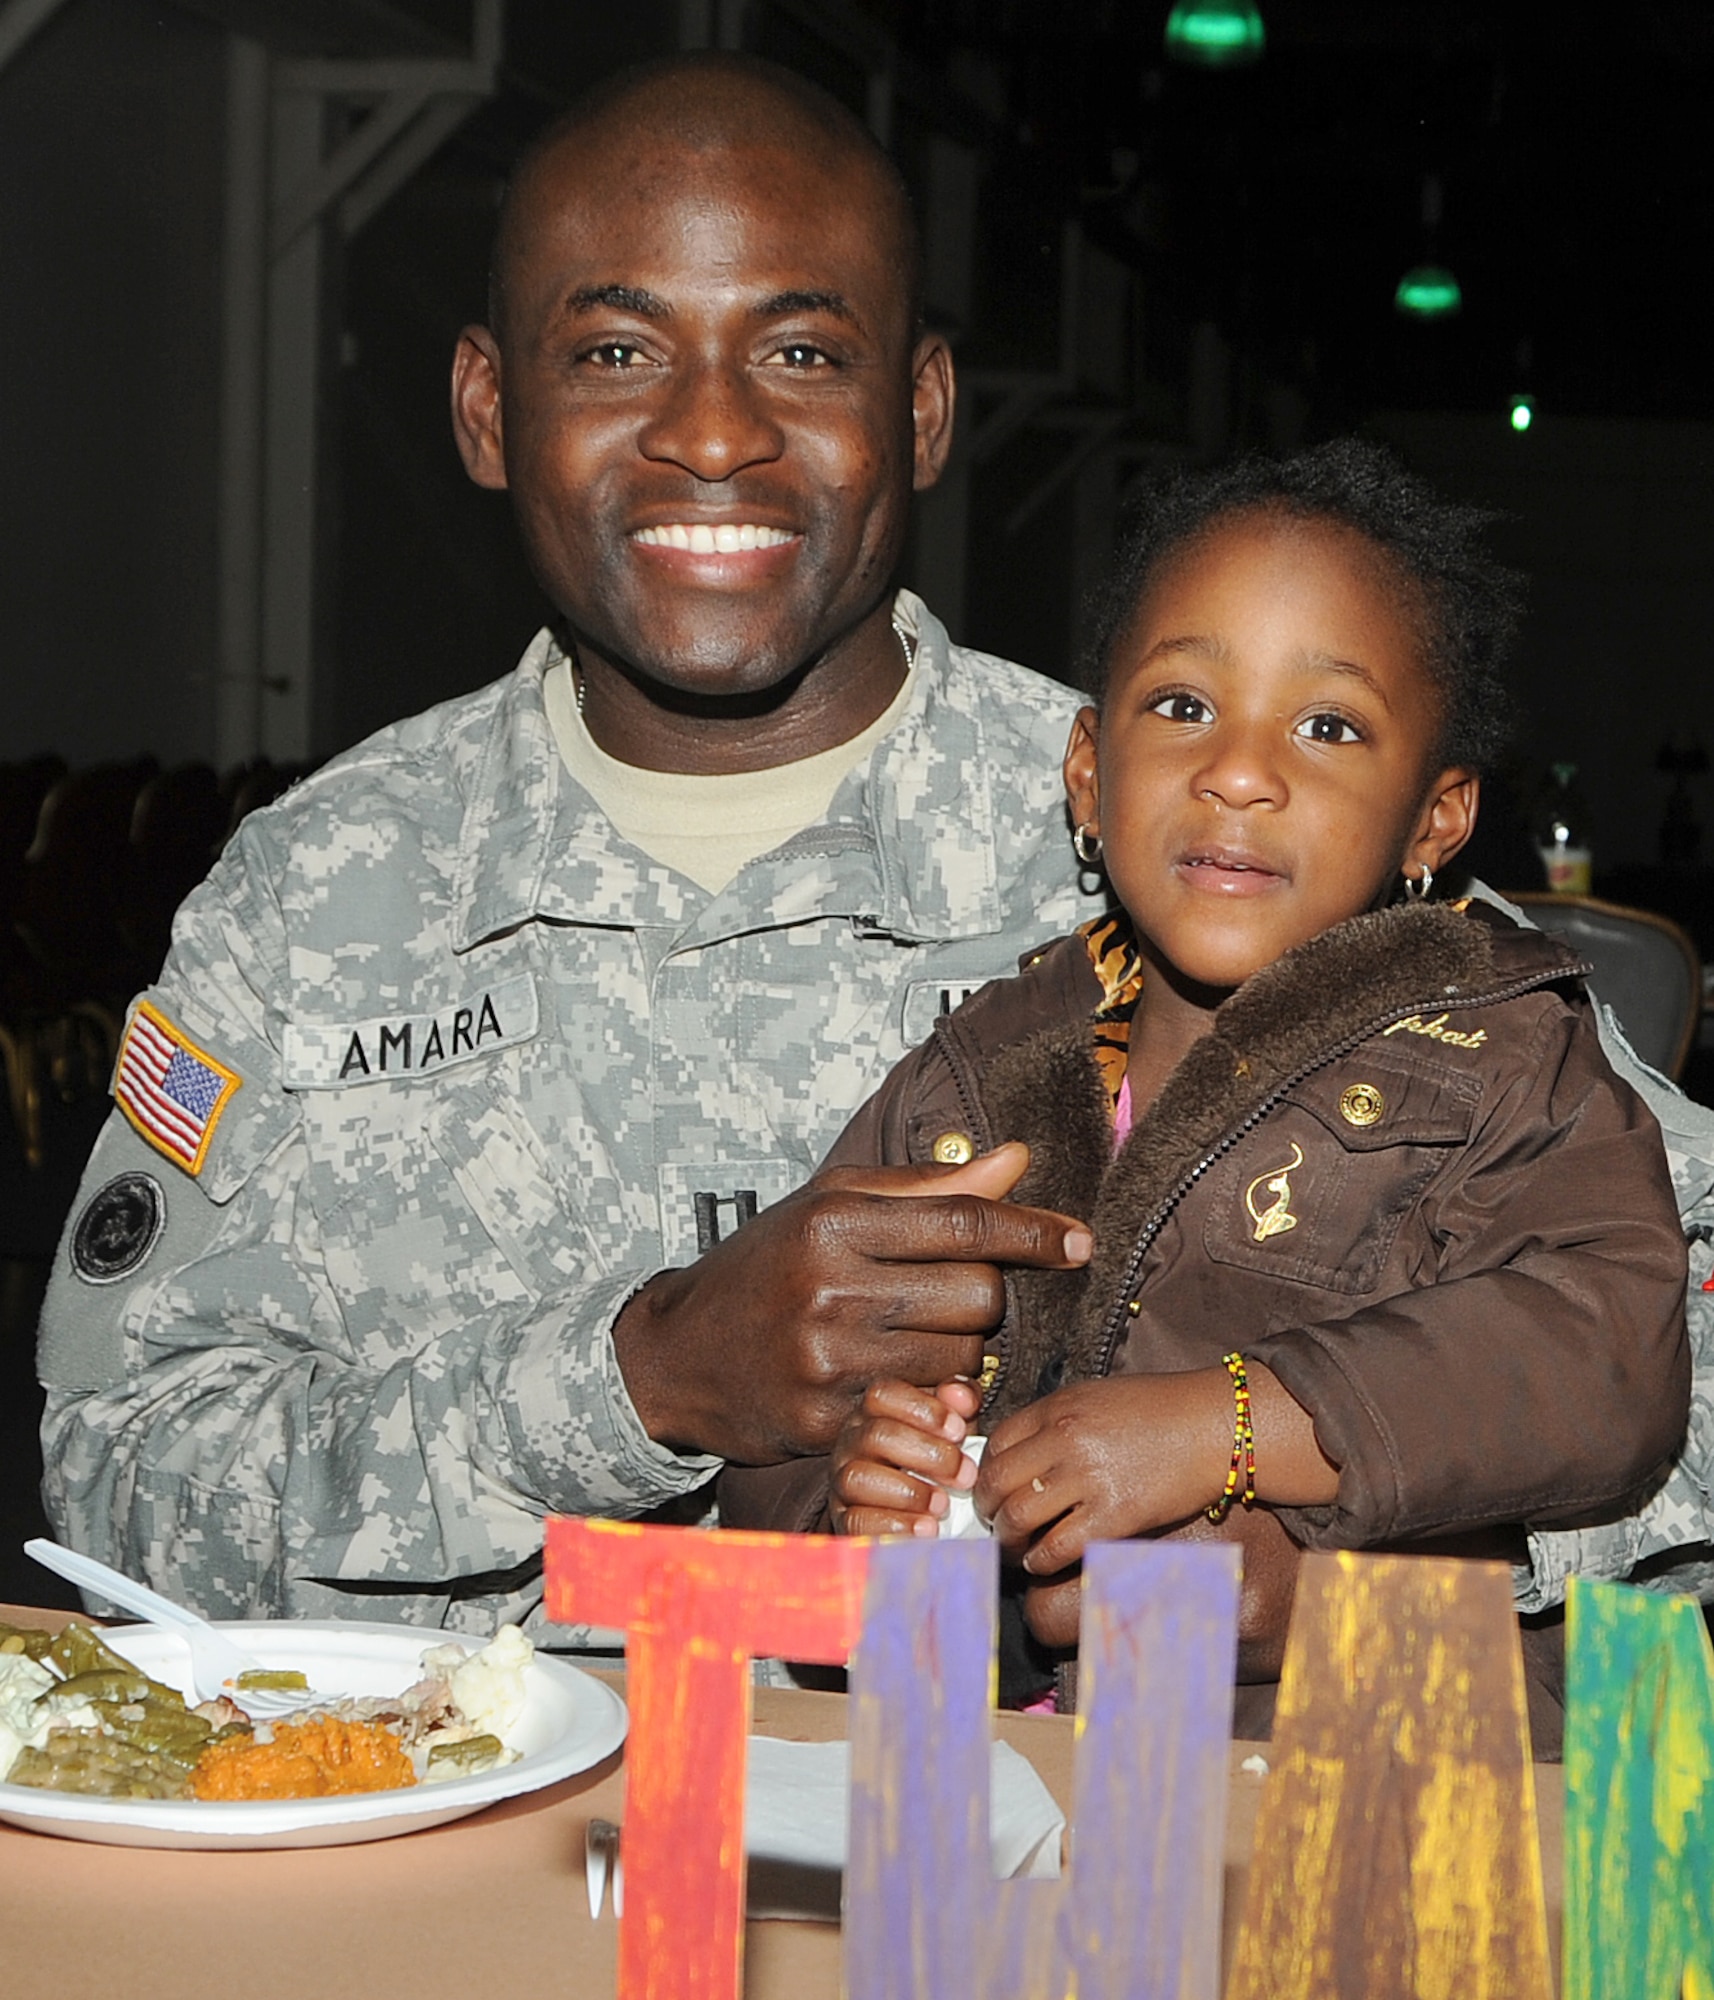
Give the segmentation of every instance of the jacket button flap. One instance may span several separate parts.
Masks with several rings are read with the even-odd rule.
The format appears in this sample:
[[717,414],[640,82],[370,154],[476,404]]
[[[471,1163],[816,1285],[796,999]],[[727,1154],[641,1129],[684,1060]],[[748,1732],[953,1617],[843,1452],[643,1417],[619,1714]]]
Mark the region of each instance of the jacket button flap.
[[1369,1043],[1347,1059],[1311,1076],[1289,1093],[1289,1097],[1333,1133],[1348,1150],[1365,1151],[1398,1145],[1454,1145],[1468,1138],[1485,1080],[1464,1051],[1415,1051]]

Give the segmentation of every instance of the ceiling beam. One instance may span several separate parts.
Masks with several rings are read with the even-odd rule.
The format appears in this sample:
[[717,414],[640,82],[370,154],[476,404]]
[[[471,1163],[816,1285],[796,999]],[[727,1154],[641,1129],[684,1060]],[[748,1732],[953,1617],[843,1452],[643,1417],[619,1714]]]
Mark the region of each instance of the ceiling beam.
[[357,59],[395,57],[457,57],[468,44],[440,32],[403,5],[393,5],[390,0],[176,0],[179,6],[219,27],[258,42],[276,55]]
[[63,0],[0,0],[0,69],[1,71],[24,44],[63,5]]

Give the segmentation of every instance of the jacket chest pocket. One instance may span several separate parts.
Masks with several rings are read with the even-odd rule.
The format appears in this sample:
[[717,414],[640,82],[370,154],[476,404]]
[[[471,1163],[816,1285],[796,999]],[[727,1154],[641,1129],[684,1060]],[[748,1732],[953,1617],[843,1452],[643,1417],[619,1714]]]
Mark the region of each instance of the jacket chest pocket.
[[1264,1123],[1239,1143],[1211,1173],[1203,1242],[1211,1260],[1260,1275],[1344,1295],[1361,1295],[1376,1289],[1405,1219],[1469,1137],[1482,1089],[1477,1076],[1389,1049],[1381,1057],[1367,1049],[1300,1084]]

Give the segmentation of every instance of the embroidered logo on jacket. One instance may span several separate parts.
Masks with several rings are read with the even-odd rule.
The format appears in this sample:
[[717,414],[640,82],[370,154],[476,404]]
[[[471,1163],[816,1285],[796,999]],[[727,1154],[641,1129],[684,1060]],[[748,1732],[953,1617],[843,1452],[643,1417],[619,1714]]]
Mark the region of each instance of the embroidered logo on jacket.
[[534,981],[523,974],[471,995],[466,1002],[422,1016],[323,1024],[287,1023],[283,1039],[283,1081],[288,1090],[333,1088],[416,1077],[526,1041],[537,1033],[538,1011]]
[[[1300,1218],[1289,1209],[1293,1193],[1288,1176],[1303,1164],[1304,1153],[1295,1140],[1292,1144],[1292,1158],[1282,1165],[1266,1170],[1251,1182],[1245,1192],[1245,1204],[1254,1225],[1253,1240],[1259,1243],[1296,1227]],[[1258,1189],[1274,1199],[1264,1204],[1258,1200]]]
[[1444,1012],[1432,1020],[1426,1021],[1419,1015],[1412,1015],[1391,1024],[1382,1031],[1385,1037],[1401,1031],[1427,1037],[1447,1045],[1470,1049],[1482,1047],[1486,1041],[1486,1030],[1479,1028],[1472,1031],[1455,1030],[1445,1026],[1450,1016]]
[[153,1147],[193,1176],[200,1172],[219,1121],[242,1079],[197,1045],[147,1000],[139,1002],[120,1047],[114,1086],[115,1100],[135,1130]]

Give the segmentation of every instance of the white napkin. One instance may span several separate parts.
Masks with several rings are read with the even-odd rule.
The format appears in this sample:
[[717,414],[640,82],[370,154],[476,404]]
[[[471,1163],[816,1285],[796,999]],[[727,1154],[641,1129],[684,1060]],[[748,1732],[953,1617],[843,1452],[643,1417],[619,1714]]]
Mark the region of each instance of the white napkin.
[[[759,1736],[750,1738],[745,1830],[749,1869],[748,1916],[791,1917],[838,1921],[848,1832],[850,1745],[845,1742],[800,1743]],[[1064,1816],[1030,1762],[1006,1743],[991,1744],[991,1844],[996,1877],[1058,1877]]]
[[[948,1489],[949,1513],[941,1522],[939,1539],[991,1538],[992,1530],[976,1513],[971,1492]],[[980,1464],[988,1440],[984,1435],[966,1436],[961,1447],[964,1455],[975,1464]]]

